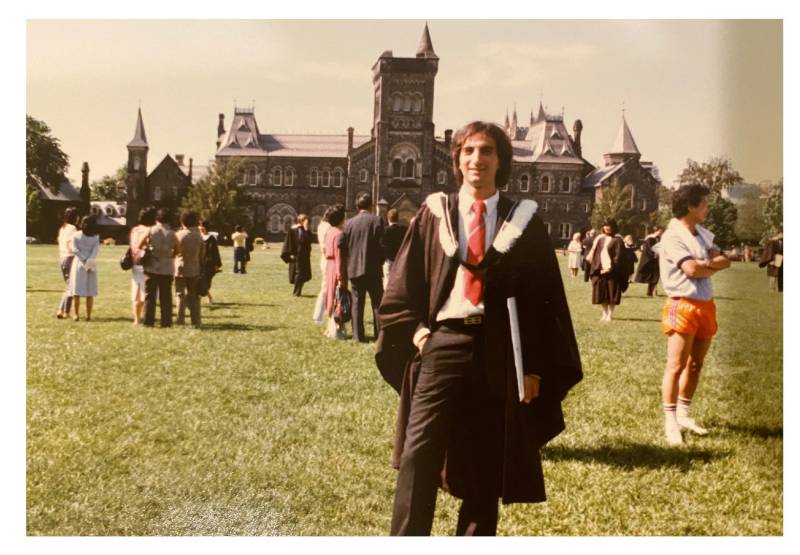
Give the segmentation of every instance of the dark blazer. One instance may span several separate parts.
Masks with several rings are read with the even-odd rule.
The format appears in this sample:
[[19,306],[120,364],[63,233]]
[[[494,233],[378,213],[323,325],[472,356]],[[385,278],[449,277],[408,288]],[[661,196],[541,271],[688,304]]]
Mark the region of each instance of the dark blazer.
[[395,223],[397,224],[389,224],[384,230],[382,245],[384,250],[385,259],[392,261],[394,260],[402,242],[408,227],[403,224]]
[[347,263],[347,273],[350,280],[364,276],[372,277],[381,276],[384,259],[383,249],[381,245],[384,228],[383,223],[377,216],[363,210],[345,223],[338,241],[338,246]]
[[[493,393],[504,398],[505,439],[504,444],[502,497],[504,503],[544,501],[545,497],[539,449],[564,429],[561,401],[582,377],[580,358],[557,259],[543,222],[538,215],[533,215],[510,250],[501,254],[492,245],[479,267],[486,267],[484,329],[487,352],[492,352],[492,362],[486,367],[489,386]],[[424,204],[413,220],[394,262],[393,272],[379,310],[381,328],[376,347],[376,362],[383,378],[401,394],[392,464],[399,466],[412,397],[421,366],[421,356],[412,342],[413,333],[422,325],[431,329],[438,313],[452,289],[459,262],[456,255],[448,257],[440,243],[440,219]],[[523,372],[542,376],[540,396],[530,404],[519,403],[507,303],[509,296],[517,299],[522,344]],[[450,493],[461,498],[468,487],[460,470],[469,452],[457,437],[450,437],[444,471]],[[514,201],[500,194],[496,232],[502,227],[502,220],[510,216]],[[457,194],[449,197],[449,219],[457,239],[458,227]]]

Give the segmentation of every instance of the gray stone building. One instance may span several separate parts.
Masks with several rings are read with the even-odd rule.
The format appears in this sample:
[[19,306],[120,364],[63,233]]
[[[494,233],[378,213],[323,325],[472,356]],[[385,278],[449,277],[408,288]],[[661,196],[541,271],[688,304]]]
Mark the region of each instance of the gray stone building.
[[[397,207],[402,220],[409,220],[430,192],[456,190],[449,151],[452,130],[437,136],[434,121],[434,86],[439,64],[426,23],[414,57],[395,57],[391,51],[384,51],[372,67],[374,96],[371,134],[357,136],[351,126],[341,135],[261,133],[253,108],[235,107],[229,130],[225,130],[225,114],[218,115],[215,161],[234,159],[244,161],[240,191],[241,223],[257,236],[278,241],[298,213],[308,213],[314,231],[327,206],[341,202],[352,213],[357,194],[370,191],[380,211]],[[534,198],[556,246],[565,246],[573,233],[589,228],[593,204],[602,197],[604,187],[615,183],[632,184],[634,191],[633,203],[642,213],[644,222],[657,207],[657,182],[652,163],[643,162],[624,117],[615,143],[604,157],[604,166],[596,167],[583,157],[581,142],[582,122],[577,120],[570,135],[561,115],[547,114],[540,101],[537,115],[531,114],[528,127],[519,126],[516,108],[511,119],[506,114],[505,129],[513,143],[514,155],[511,179],[503,190],[512,198]],[[169,156],[162,161],[161,177],[146,174],[147,145],[140,111],[134,138],[128,146],[129,156],[128,213],[130,222],[141,205],[168,201],[177,205],[192,181],[191,160],[188,174]],[[644,231],[639,227],[625,231],[642,237]]]

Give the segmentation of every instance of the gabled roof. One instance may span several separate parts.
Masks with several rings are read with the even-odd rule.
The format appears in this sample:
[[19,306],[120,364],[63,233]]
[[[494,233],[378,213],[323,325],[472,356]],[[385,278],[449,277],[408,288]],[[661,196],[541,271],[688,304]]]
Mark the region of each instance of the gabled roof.
[[583,164],[583,160],[577,156],[571,139],[564,125],[562,117],[557,116],[546,116],[530,127],[523,142],[528,142],[527,149],[531,155],[517,158],[516,154],[520,141],[512,141],[515,148],[515,160],[520,161],[545,162],[577,164]]
[[623,162],[615,165],[601,167],[588,174],[583,182],[583,188],[596,188],[602,185],[603,181],[610,177],[624,166]]
[[623,115],[622,121],[617,135],[611,150],[608,154],[621,154],[625,153],[640,154],[631,132]]
[[[347,156],[348,137],[346,134],[340,135],[310,135],[274,134],[274,135],[261,135],[261,144],[266,154],[273,157],[322,157],[343,158]],[[354,135],[353,140],[354,149],[369,141],[371,137],[367,135]]]
[[136,127],[133,139],[128,143],[127,147],[148,147],[148,145],[144,128],[143,123],[141,108],[139,108],[138,113]]
[[60,185],[58,192],[55,192],[51,189],[37,182],[37,187],[39,191],[39,198],[43,200],[62,202],[82,202],[79,188],[77,188],[66,178]]

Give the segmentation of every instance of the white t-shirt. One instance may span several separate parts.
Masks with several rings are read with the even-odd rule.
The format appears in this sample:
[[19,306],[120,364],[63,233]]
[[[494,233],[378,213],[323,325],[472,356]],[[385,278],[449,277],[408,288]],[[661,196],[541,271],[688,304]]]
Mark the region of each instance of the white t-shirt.
[[662,285],[666,295],[670,297],[683,297],[698,300],[711,300],[713,296],[711,278],[689,278],[680,267],[682,263],[689,259],[700,260],[709,260],[708,249],[716,248],[713,242],[713,234],[700,226],[696,226],[698,232],[693,236],[688,228],[677,220],[673,219],[663,234],[660,242],[654,247],[659,255],[659,266]]
[[60,228],[58,236],[59,256],[62,260],[69,256],[75,255],[72,248],[72,239],[77,231],[76,227],[71,224],[66,224]]

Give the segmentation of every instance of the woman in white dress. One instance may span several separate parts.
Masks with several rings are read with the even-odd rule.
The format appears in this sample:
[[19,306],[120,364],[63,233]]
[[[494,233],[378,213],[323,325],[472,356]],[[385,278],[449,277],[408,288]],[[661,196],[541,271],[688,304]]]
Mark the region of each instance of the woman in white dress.
[[59,258],[60,267],[64,281],[64,290],[57,314],[57,319],[64,319],[69,318],[69,314],[71,309],[72,299],[68,289],[69,281],[74,254],[72,247],[72,239],[77,230],[76,225],[78,218],[77,208],[70,207],[65,210],[62,225],[59,230],[58,236]]
[[568,261],[568,266],[571,272],[573,278],[577,276],[579,270],[582,266],[582,254],[581,233],[574,233],[572,240],[569,244],[567,250],[569,254]]
[[72,297],[75,310],[74,320],[79,321],[80,297],[86,297],[86,320],[90,322],[93,303],[93,299],[97,294],[97,276],[96,259],[99,249],[99,239],[95,215],[84,216],[81,222],[81,228],[73,237],[73,245],[74,257],[70,274],[69,287],[69,292]]
[[320,250],[320,274],[322,277],[320,291],[317,298],[312,316],[313,321],[321,326],[324,320],[327,285],[325,277],[327,262],[324,251],[325,238],[331,227],[329,220],[329,216],[334,207],[327,208],[317,229],[317,237]]
[[[145,276],[142,264],[135,264],[132,266],[131,293],[131,299],[134,320],[132,324],[136,325],[141,322],[145,296]],[[138,246],[144,238],[148,235],[150,227],[155,224],[155,219],[156,209],[151,207],[141,209],[139,216],[139,224],[131,229],[129,239],[129,244],[134,255],[134,260],[139,260],[142,253],[133,251],[141,251]]]

